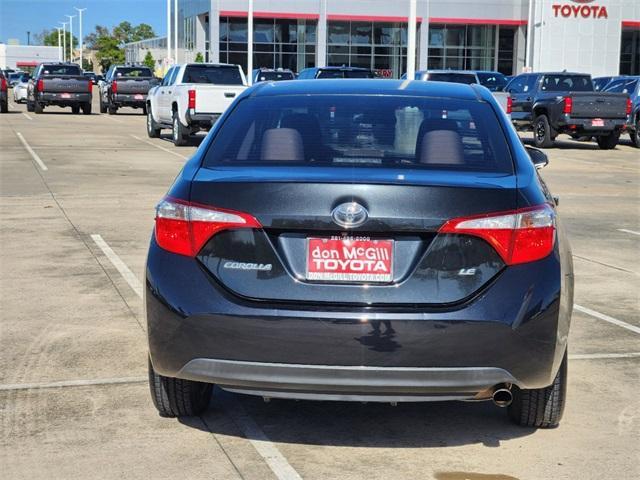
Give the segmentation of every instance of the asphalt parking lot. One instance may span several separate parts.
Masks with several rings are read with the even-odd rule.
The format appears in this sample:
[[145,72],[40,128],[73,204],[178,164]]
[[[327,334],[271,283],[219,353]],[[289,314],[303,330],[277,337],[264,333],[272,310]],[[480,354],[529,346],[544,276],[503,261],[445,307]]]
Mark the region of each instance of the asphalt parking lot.
[[563,421],[558,429],[537,431],[512,425],[504,412],[490,403],[362,404],[274,400],[265,404],[262,399],[216,391],[210,408],[204,416],[178,420],[159,417],[150,400],[146,378],[146,336],[141,298],[144,263],[156,205],[195,146],[176,149],[167,138],[148,140],[141,112],[124,108],[119,115],[71,115],[70,110],[48,107],[43,115],[27,114],[24,106],[10,103],[10,114],[0,115],[0,365],[1,462],[3,479],[40,478],[328,479],[432,479],[441,480],[520,479],[640,479],[640,153],[625,137],[614,151],[600,151],[595,143],[578,143],[564,137],[548,153],[551,162],[542,174],[555,195],[560,196],[560,211],[572,242],[576,277],[576,303],[569,343],[570,354],[568,403]]

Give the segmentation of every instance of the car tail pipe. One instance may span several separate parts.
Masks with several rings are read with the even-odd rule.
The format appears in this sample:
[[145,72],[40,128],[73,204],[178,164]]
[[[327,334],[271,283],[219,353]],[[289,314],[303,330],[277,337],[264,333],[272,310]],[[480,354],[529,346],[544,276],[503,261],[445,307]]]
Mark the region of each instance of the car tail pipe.
[[512,403],[513,399],[513,395],[511,389],[511,385],[505,384],[497,384],[493,389],[491,398],[494,404],[499,407],[508,407]]

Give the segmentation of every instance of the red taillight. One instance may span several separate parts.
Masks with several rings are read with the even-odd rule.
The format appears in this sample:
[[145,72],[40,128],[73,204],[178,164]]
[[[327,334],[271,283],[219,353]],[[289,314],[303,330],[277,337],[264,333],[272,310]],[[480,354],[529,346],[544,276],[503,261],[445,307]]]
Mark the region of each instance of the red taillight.
[[570,97],[564,97],[563,104],[563,113],[566,114],[571,114],[572,112],[572,98]]
[[444,233],[470,235],[482,238],[490,244],[498,253],[507,265],[514,265],[539,260],[549,255],[553,249],[555,238],[555,211],[547,204],[543,205],[494,214],[453,219],[447,222],[440,228],[439,233]]
[[507,98],[506,113],[511,115],[513,106],[513,101],[511,97],[510,96]]
[[39,92],[43,92],[44,90],[44,81],[43,79],[39,79],[37,82],[37,91]]
[[626,103],[626,115],[630,115],[632,111],[632,102],[630,98],[627,98]]
[[117,93],[117,85],[118,87],[117,81],[113,81],[112,84],[112,93],[115,94]]
[[261,228],[260,223],[252,216],[244,213],[194,204],[166,196],[159,204],[156,209],[155,230],[156,241],[161,248],[176,254],[195,257],[209,239],[220,231],[239,228]]
[[90,79],[88,82],[88,93],[92,93],[93,85],[92,81]]
[[196,91],[194,90],[188,90],[188,108],[191,109],[195,109],[196,107]]
[[0,80],[0,91],[7,91],[7,82],[5,78],[3,76]]

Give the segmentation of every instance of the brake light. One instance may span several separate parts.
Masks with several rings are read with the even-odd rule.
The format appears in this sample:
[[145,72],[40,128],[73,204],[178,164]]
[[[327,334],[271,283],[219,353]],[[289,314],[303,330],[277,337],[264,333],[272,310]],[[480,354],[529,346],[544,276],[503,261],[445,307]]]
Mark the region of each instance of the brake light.
[[509,96],[507,99],[506,112],[507,114],[511,114],[512,113],[513,101],[511,97]]
[[118,86],[117,81],[113,81],[112,84],[112,93],[115,94],[117,93],[117,88]]
[[632,102],[630,98],[627,98],[626,103],[626,115],[630,115],[632,111]]
[[261,228],[260,223],[252,216],[244,213],[200,205],[169,197],[165,197],[158,205],[156,209],[155,228],[155,239],[160,247],[173,253],[188,256],[195,257],[211,237],[223,230],[242,228]]
[[39,92],[43,92],[44,90],[44,81],[43,79],[39,79],[37,82],[37,91]]
[[0,80],[0,90],[3,91],[7,91],[7,82],[5,78],[3,76]]
[[88,93],[92,93],[93,85],[92,80],[89,79],[88,84]]
[[555,239],[555,211],[547,204],[500,213],[454,219],[447,222],[440,228],[439,233],[459,234],[476,236],[485,240],[495,249],[507,265],[521,264],[542,259],[549,255],[553,250]]
[[194,90],[188,90],[188,108],[191,109],[195,109],[196,107],[196,91]]
[[564,97],[563,104],[563,113],[566,114],[571,114],[572,112],[572,98],[570,97]]

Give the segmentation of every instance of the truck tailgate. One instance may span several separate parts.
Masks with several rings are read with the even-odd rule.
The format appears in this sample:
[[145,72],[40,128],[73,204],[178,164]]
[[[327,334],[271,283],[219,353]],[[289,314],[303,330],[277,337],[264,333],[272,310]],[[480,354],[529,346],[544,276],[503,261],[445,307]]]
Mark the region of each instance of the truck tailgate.
[[186,88],[196,90],[196,98],[195,113],[212,114],[220,114],[224,112],[238,95],[240,95],[247,87],[240,85],[218,85],[195,84],[191,85],[186,85]]
[[148,78],[124,77],[120,77],[113,81],[117,82],[117,94],[147,94],[150,88],[155,85],[156,81],[152,83],[152,80]]
[[86,93],[91,92],[92,83],[89,78],[82,76],[49,75],[48,75],[42,77],[43,83],[43,91],[47,93]]
[[626,118],[626,114],[627,94],[620,93],[584,92],[571,92],[572,104],[572,117],[585,118]]

